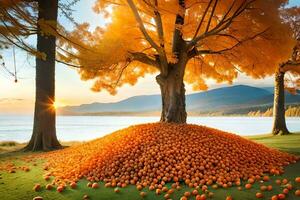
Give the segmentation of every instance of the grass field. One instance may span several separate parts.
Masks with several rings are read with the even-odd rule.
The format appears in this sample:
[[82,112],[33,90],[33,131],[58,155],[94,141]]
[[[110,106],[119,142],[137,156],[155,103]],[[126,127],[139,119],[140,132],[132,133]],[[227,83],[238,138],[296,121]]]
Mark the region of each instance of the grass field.
[[[56,192],[55,189],[49,191],[45,189],[45,184],[52,182],[43,180],[43,171],[42,166],[44,161],[40,160],[35,163],[26,163],[20,159],[24,156],[29,155],[28,153],[2,153],[0,156],[0,163],[8,162],[12,162],[19,166],[29,166],[31,171],[27,172],[17,170],[17,173],[9,173],[4,171],[0,171],[0,199],[7,200],[30,200],[37,196],[42,196],[44,200],[76,200],[82,199],[85,194],[89,195],[90,199],[109,200],[114,200],[118,199],[125,200],[137,200],[141,199],[138,192],[134,186],[129,186],[125,188],[122,188],[120,193],[116,194],[112,188],[105,188],[102,182],[98,189],[93,189],[86,186],[87,181],[83,180],[78,183],[78,187],[75,189],[70,189],[69,187],[61,193]],[[292,134],[294,135],[281,136],[262,135],[248,138],[255,141],[280,150],[300,155],[300,134]],[[272,195],[280,193],[284,187],[275,184],[275,180],[286,178],[291,181],[294,188],[287,196],[287,200],[300,199],[294,195],[295,189],[300,189],[300,184],[294,182],[296,176],[300,176],[300,162],[286,167],[284,175],[271,177],[269,182],[264,183],[264,185],[273,185],[273,190],[269,192],[264,192],[264,199],[270,199]],[[215,196],[211,199],[225,200],[227,195],[231,195],[235,199],[244,200],[255,199],[255,193],[259,191],[259,188],[262,183],[255,183],[250,191],[243,188],[243,190],[238,192],[237,187],[232,187],[228,189],[215,189],[209,188],[209,191],[213,192]],[[185,191],[192,191],[192,189],[183,186],[182,189],[171,195],[171,199],[179,199]],[[158,196],[151,192],[144,190],[148,193],[145,199],[151,200],[158,199],[164,199],[164,194]],[[42,189],[38,192],[33,191],[33,186],[37,183],[43,185]],[[6,151],[10,149],[7,147]],[[189,199],[195,199],[194,197]]]

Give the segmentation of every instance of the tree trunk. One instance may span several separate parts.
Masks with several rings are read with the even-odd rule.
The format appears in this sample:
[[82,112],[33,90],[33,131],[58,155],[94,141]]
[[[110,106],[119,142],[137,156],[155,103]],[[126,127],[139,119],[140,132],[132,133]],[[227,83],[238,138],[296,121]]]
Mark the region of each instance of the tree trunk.
[[170,64],[168,68],[169,68],[169,72],[167,76],[163,77],[160,75],[156,78],[161,90],[162,104],[161,122],[182,123],[186,123],[187,113],[186,114],[185,93],[185,89],[184,85],[183,80],[184,71],[186,63],[184,62],[180,62],[174,65]]
[[289,134],[289,132],[286,125],[285,114],[285,100],[284,81],[284,77],[285,73],[278,70],[275,75],[275,79],[274,96],[273,118],[274,122],[273,123],[273,129],[272,131],[273,135],[282,135]]
[[[37,46],[38,51],[46,54],[46,60],[36,56],[36,96],[35,105],[34,120],[33,131],[31,139],[25,149],[29,151],[47,151],[56,149],[61,148],[61,146],[57,139],[56,134],[56,112],[53,104],[55,101],[55,67],[56,37],[43,34],[39,26],[38,25]],[[58,0],[39,0],[38,3],[39,10],[38,19],[50,20],[56,23],[57,19],[58,5]]]

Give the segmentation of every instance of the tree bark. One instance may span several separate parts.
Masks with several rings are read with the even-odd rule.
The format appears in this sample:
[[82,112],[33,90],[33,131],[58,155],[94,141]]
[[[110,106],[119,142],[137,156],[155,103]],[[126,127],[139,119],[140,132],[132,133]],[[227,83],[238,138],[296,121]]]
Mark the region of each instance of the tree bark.
[[[33,131],[31,139],[28,144],[25,148],[25,150],[30,151],[47,151],[57,149],[62,147],[56,137],[56,112],[53,104],[55,101],[55,64],[56,42],[56,37],[51,35],[47,35],[43,34],[41,29],[38,25],[37,46],[38,51],[46,54],[46,60],[36,56],[36,96],[35,103],[34,120]],[[57,23],[58,4],[58,0],[39,0],[38,3],[39,10],[38,19],[50,20]]]
[[162,103],[161,122],[176,123],[186,123],[187,113],[186,114],[185,93],[185,88],[183,80],[185,67],[186,67],[186,59],[182,59],[176,64],[169,64],[168,69],[168,75],[166,76],[159,75],[155,78],[160,86],[161,91]]
[[273,118],[273,127],[272,134],[275,135],[282,135],[289,134],[289,132],[286,125],[285,114],[285,100],[284,81],[284,77],[285,73],[278,70],[275,74],[275,78],[274,97]]

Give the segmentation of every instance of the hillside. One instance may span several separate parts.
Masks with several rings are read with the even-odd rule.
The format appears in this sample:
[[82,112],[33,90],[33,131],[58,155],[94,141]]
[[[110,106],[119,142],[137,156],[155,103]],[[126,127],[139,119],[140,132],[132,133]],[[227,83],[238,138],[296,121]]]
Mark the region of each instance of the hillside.
[[[270,88],[266,89],[244,85],[236,85],[238,86],[225,87],[187,95],[186,98],[187,111],[195,115],[200,114],[218,113],[223,115],[230,114],[246,114],[251,111],[267,109],[273,105],[273,94]],[[58,110],[58,113],[62,115],[137,115],[142,115],[146,113],[150,115],[154,114],[158,114],[161,109],[161,99],[160,95],[144,95],[140,96],[136,96],[114,103],[100,103],[96,102],[91,104],[84,104],[77,106],[69,106],[63,107]],[[287,105],[300,104],[300,95],[292,95],[287,92],[286,99]]]

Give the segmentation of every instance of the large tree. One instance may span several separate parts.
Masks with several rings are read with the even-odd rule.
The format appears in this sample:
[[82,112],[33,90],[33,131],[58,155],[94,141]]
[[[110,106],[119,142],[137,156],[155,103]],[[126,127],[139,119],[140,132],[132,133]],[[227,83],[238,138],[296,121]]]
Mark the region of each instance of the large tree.
[[[65,36],[65,32],[63,27],[59,26],[57,21],[58,15],[58,8],[61,8],[62,12],[70,18],[70,7],[75,4],[78,0],[75,0],[68,4],[58,4],[58,0],[6,0],[0,2],[1,15],[0,16],[0,40],[6,46],[10,46],[14,45],[36,57],[36,94],[33,129],[32,136],[25,150],[36,151],[44,150],[45,151],[61,148],[61,146],[56,136],[56,113],[54,105],[55,101],[55,73],[56,49],[56,38],[70,42]],[[36,47],[29,44],[28,39],[31,35],[36,35],[37,37]]]
[[[230,83],[237,77],[239,71],[256,78],[260,78],[273,74],[277,65],[285,59],[287,59],[292,43],[288,26],[280,22],[279,9],[285,1],[281,0],[171,0],[114,0],[110,1],[98,0],[95,5],[95,11],[106,14],[110,22],[106,27],[97,29],[91,33],[88,24],[81,24],[69,37],[78,38],[78,43],[87,48],[94,49],[92,53],[80,48],[69,46],[77,56],[85,59],[72,59],[73,64],[81,66],[79,72],[83,80],[96,79],[93,90],[98,91],[105,89],[112,94],[116,93],[117,88],[125,84],[135,84],[139,78],[148,73],[158,73],[156,80],[161,89],[162,105],[161,122],[167,122],[186,123],[185,94],[184,82],[192,85],[194,89],[206,89],[205,79],[213,79],[220,83],[226,81]],[[66,61],[70,61],[66,55]]]
[[[285,89],[295,94],[300,86],[300,26],[300,7],[294,7],[290,8],[286,8],[281,11],[283,22],[287,24],[293,32],[292,36],[295,42],[295,44],[292,52],[290,58],[286,61],[280,64],[278,68],[275,73],[274,101],[273,116],[274,121],[273,122],[273,126],[272,133],[275,135],[281,135],[290,134],[286,125],[285,114]],[[287,72],[289,76],[285,77],[285,75]]]

